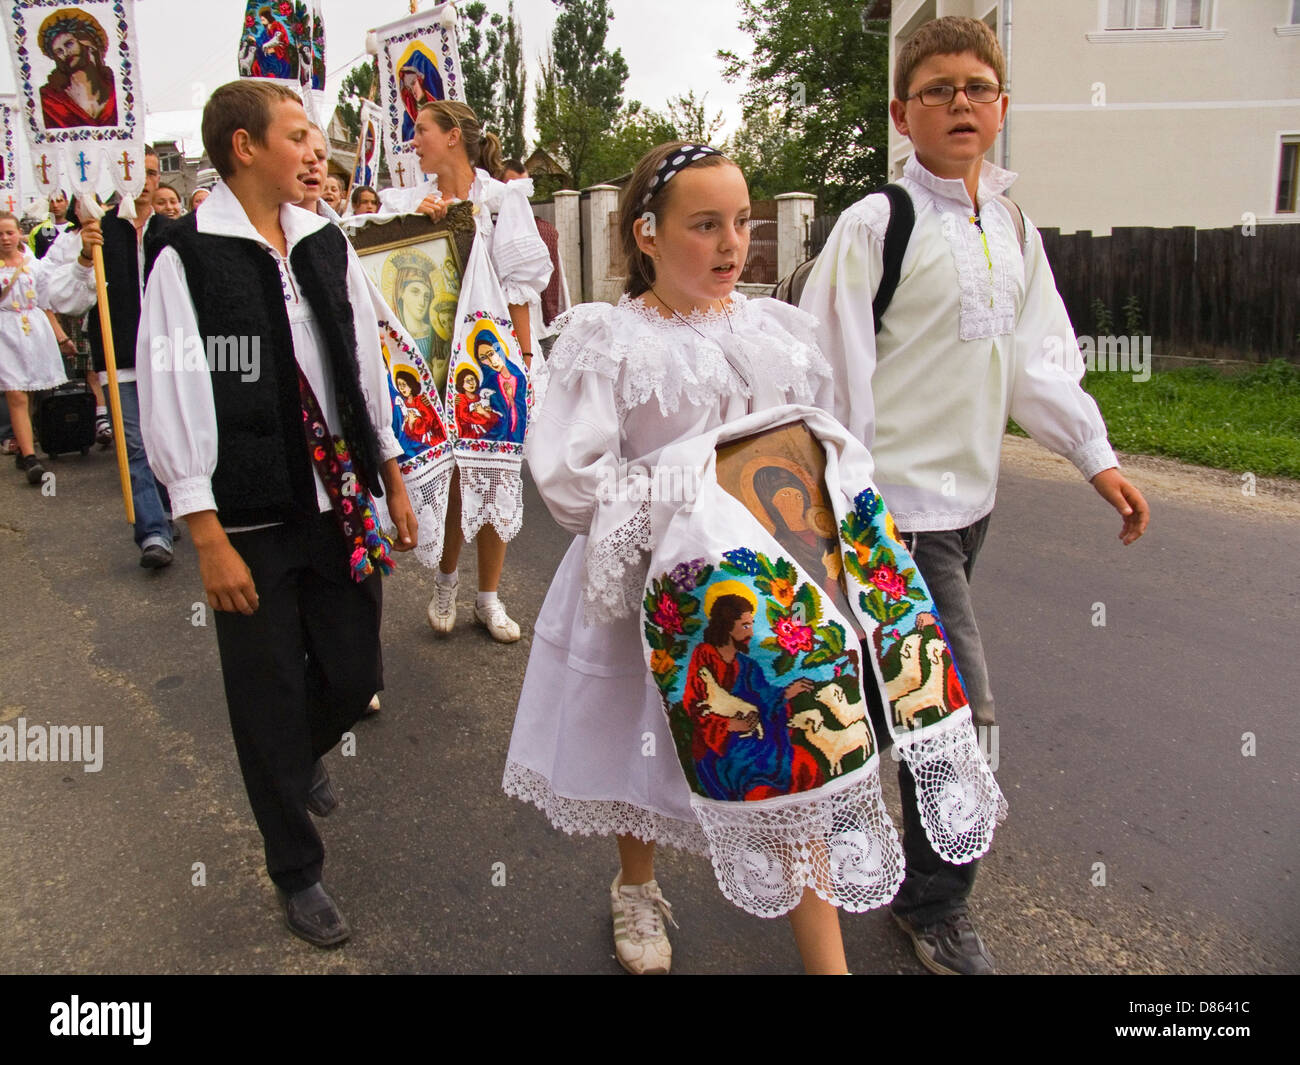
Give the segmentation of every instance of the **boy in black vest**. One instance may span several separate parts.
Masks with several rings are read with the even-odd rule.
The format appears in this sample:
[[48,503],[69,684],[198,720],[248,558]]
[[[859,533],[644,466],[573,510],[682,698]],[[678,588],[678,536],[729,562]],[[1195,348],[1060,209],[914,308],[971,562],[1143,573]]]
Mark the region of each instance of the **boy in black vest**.
[[174,511],[189,523],[216,628],[232,731],[251,806],[264,837],[268,870],[280,893],[290,930],[320,947],[340,943],[350,935],[348,925],[320,882],[324,850],[308,810],[324,817],[338,803],[320,759],[361,715],[382,684],[379,640],[382,573],[389,569],[388,542],[374,520],[370,497],[386,493],[401,551],[415,546],[416,524],[400,476],[377,326],[359,269],[350,265],[344,236],[324,219],[291,206],[305,195],[303,180],[314,168],[305,113],[293,90],[261,80],[221,86],[205,106],[202,128],[205,149],[222,178],[200,212],[177,221],[167,230],[147,284],[137,350],[145,436],[154,468],[170,489]]

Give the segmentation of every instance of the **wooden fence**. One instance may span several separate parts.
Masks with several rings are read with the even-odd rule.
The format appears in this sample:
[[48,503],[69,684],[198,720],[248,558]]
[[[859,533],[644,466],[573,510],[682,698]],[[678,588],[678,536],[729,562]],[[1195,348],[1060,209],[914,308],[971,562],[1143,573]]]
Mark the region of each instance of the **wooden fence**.
[[[1146,227],[1114,228],[1110,237],[1097,237],[1086,231],[1063,236],[1055,229],[1041,230],[1046,253],[1076,332],[1095,334],[1146,334],[1152,337],[1155,354],[1205,354],[1260,361],[1281,357],[1300,361],[1300,225],[1265,225],[1246,236],[1242,227],[1208,230],[1183,227],[1160,229]],[[1110,314],[1111,323],[1099,322],[1094,307],[1096,300]]]
[[[1191,354],[1255,361],[1283,358],[1300,362],[1300,224],[1258,226],[1250,236],[1240,228],[1202,230],[1189,227],[1162,229],[1147,227],[1115,228],[1107,238],[1084,231],[1062,236],[1057,229],[1041,229],[1044,247],[1076,333],[1095,335],[1151,335],[1155,355]],[[809,235],[809,255],[819,253],[839,215],[816,217]],[[1097,320],[1096,301],[1109,313],[1110,323]]]

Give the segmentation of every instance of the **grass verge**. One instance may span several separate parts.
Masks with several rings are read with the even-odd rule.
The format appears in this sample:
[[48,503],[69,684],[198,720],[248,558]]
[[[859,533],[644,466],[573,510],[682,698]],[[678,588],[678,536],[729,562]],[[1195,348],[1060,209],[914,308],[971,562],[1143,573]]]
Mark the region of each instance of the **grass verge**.
[[[1134,382],[1128,373],[1086,373],[1083,387],[1094,396],[1107,423],[1111,443],[1118,451],[1165,456],[1204,466],[1300,479],[1300,368],[1282,360],[1275,361],[1231,377],[1211,368],[1178,369],[1153,374],[1147,382]],[[1026,435],[1012,422],[1010,431]]]

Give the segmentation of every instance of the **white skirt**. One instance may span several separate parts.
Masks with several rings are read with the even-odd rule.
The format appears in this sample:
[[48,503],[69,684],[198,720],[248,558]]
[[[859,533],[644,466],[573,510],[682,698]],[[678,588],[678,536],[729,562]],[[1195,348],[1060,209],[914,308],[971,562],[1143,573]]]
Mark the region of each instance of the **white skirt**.
[[654,686],[643,658],[637,615],[593,628],[583,622],[581,596],[586,536],[576,537],[558,568],[535,625],[534,638],[512,734],[503,784],[506,793],[533,803],[546,813],[553,826],[573,835],[630,835],[703,855],[710,852],[691,805],[689,787],[677,757],[658,690]]
[[[0,391],[33,391],[52,388],[67,382],[64,364],[47,317],[43,311],[35,309],[20,313],[6,309],[0,312]],[[24,332],[22,325],[24,314],[28,321],[30,332]]]

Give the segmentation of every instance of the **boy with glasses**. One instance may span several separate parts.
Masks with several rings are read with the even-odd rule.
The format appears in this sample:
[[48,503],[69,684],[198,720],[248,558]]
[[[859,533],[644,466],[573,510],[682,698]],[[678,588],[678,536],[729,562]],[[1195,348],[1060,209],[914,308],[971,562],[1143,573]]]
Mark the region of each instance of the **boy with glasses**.
[[[1009,415],[1042,444],[1069,459],[1124,519],[1120,539],[1130,545],[1145,531],[1149,510],[1139,491],[1120,474],[1097,405],[1079,386],[1083,364],[1037,230],[1026,222],[1023,242],[1018,231],[1017,207],[999,196],[1017,176],[985,161],[1006,116],[1005,59],[990,28],[974,18],[945,17],[922,25],[897,52],[891,118],[915,148],[900,181],[916,213],[894,294],[877,325],[871,304],[884,274],[884,244],[891,213],[888,197],[873,193],[842,214],[805,285],[799,305],[819,318],[818,343],[836,371],[835,415],[872,450],[878,484],[936,601],[978,726],[994,726],[994,706],[970,594],[969,578],[994,505],[1002,435]],[[915,781],[900,761],[907,872],[892,909],[926,967],[938,973],[993,973],[993,962],[970,921],[966,907],[978,863],[948,864],[930,849],[917,813]]]

